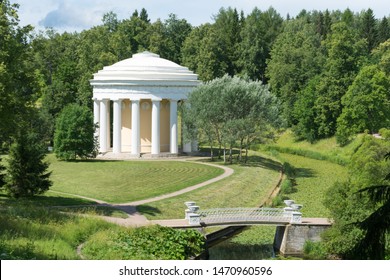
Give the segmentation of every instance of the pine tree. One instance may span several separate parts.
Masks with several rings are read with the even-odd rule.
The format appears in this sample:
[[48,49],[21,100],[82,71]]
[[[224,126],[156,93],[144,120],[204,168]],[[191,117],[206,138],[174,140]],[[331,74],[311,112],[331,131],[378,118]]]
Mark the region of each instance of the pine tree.
[[378,43],[382,43],[386,41],[390,38],[390,29],[389,22],[388,18],[384,17],[383,18],[380,23],[378,29]]
[[19,132],[15,138],[15,142],[11,145],[8,162],[7,173],[5,180],[5,188],[9,195],[16,198],[23,197],[29,197],[43,193],[48,190],[52,183],[49,178],[52,173],[47,171],[49,164],[44,162],[45,154],[44,144],[43,146],[35,133],[23,131],[24,132]]
[[378,33],[376,21],[372,10],[368,9],[363,15],[361,33],[362,38],[367,39],[368,49],[370,51],[375,48],[378,44]]

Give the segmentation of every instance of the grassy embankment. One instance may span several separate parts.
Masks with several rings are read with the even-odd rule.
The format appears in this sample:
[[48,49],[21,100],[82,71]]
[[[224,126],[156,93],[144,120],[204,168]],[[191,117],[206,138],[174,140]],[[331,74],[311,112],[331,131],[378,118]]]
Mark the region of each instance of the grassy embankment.
[[[302,209],[303,216],[310,217],[328,217],[329,213],[323,202],[326,191],[331,186],[337,181],[341,181],[347,178],[347,169],[345,166],[348,162],[355,149],[360,145],[361,137],[357,137],[355,140],[345,147],[339,147],[334,138],[325,139],[312,144],[305,141],[295,141],[291,133],[288,132],[282,135],[276,144],[265,147],[262,150],[272,155],[281,161],[289,163],[293,168],[295,172],[294,178],[291,178],[293,183],[292,192],[287,194],[281,194],[281,201],[284,199],[294,199],[297,203],[305,205]],[[241,256],[261,258],[265,255],[257,252],[268,252],[269,257],[271,253],[275,227],[252,227],[230,240],[229,244],[215,248],[212,257],[217,258],[234,258],[238,251]]]
[[176,191],[199,183],[215,177],[223,173],[223,169],[189,162],[167,161],[154,161],[150,160],[144,161],[84,161],[66,162],[56,160],[53,155],[49,155],[49,159],[51,163],[50,167],[53,171],[51,179],[54,183],[50,190],[60,192],[88,197],[105,201],[111,203],[121,203],[140,200]]
[[[44,195],[28,199],[14,200],[0,192],[0,259],[76,259],[80,257],[76,252],[77,246],[103,231],[114,234],[123,231],[120,227],[90,216],[99,215],[127,218],[123,212],[112,208],[96,206],[94,202],[71,195],[80,195],[112,202],[126,202],[151,197],[183,188],[217,176],[224,171],[219,168],[192,163],[152,161],[123,162],[117,161],[97,161],[63,162],[57,161],[52,154],[48,158],[51,163],[53,185],[50,191]],[[79,212],[89,214],[88,216],[71,215]],[[66,206],[60,208],[53,206]]]
[[[0,195],[0,207],[2,214],[0,220],[0,249],[16,258],[26,259],[33,258],[54,259],[77,259],[76,246],[103,231],[117,231],[119,227],[96,219],[63,214],[54,209],[36,206],[73,205],[88,205],[92,202],[63,194],[49,193],[44,196],[21,202]],[[232,176],[221,181],[187,194],[146,205],[140,206],[139,210],[151,219],[174,218],[181,218],[184,213],[183,201],[194,200],[203,208],[220,207],[236,207],[240,206],[251,207],[259,205],[278,179],[280,166],[277,162],[258,156],[266,152],[251,154],[251,162],[246,165],[231,165],[235,172]],[[294,142],[289,134],[285,134],[276,145],[268,147],[267,152],[282,161],[288,162],[296,169],[294,192],[287,196],[304,205],[303,212],[305,216],[327,217],[327,209],[321,204],[325,190],[335,182],[346,177],[346,168],[335,163],[341,158],[346,162],[350,153],[358,145],[356,141],[346,148],[341,149],[334,145],[334,139],[321,141],[313,145],[305,142]],[[156,195],[153,186],[146,188],[144,184],[138,187],[133,179],[139,175],[126,176],[135,167],[118,162],[82,162],[72,163],[58,162],[51,158],[52,164],[54,185],[52,189],[66,193],[72,193],[104,200],[120,202],[140,199]],[[271,244],[274,231],[273,227],[253,227],[231,240],[232,244],[248,250]],[[150,185],[160,185],[158,176],[153,178],[150,173],[165,172],[171,180],[177,174],[188,179],[187,174],[198,174],[199,169],[192,171],[174,168],[172,173],[166,173],[166,164],[145,170],[143,177],[152,179]],[[121,212],[103,208],[83,207],[91,213],[121,217]],[[114,187],[105,188],[107,178],[122,179],[122,183],[115,181],[124,190],[118,193]],[[162,192],[173,191],[177,187],[166,187]],[[319,156],[325,155],[327,160],[314,159]],[[295,154],[306,154],[305,158]],[[215,171],[202,173],[211,175]],[[133,191],[127,191],[125,184]],[[283,153],[287,151],[296,155]],[[195,164],[197,169],[202,165]],[[183,182],[179,178],[177,182]]]

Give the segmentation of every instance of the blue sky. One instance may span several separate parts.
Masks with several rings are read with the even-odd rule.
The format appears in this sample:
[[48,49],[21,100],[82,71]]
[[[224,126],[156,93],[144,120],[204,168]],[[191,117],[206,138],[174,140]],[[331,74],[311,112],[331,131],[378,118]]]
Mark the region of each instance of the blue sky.
[[80,31],[100,24],[103,14],[110,11],[117,13],[119,19],[129,18],[135,9],[141,10],[144,6],[148,12],[150,19],[154,21],[159,18],[163,20],[168,18],[169,13],[174,13],[180,18],[184,18],[195,26],[208,22],[212,22],[213,15],[217,14],[220,7],[234,7],[248,14],[257,6],[260,10],[265,10],[272,6],[284,17],[289,13],[293,17],[303,9],[309,10],[335,10],[337,9],[344,10],[349,7],[352,11],[357,12],[371,8],[377,18],[390,15],[390,0],[384,0],[307,0],[74,0],[10,0],[11,2],[20,4],[19,14],[21,25],[31,24],[38,29],[43,29],[50,26],[60,31]]

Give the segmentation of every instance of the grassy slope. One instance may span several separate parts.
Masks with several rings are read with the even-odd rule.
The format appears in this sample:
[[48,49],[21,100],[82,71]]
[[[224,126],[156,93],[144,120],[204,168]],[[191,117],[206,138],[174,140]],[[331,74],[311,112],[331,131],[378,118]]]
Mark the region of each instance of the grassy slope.
[[[302,209],[303,216],[308,217],[329,217],[328,211],[323,203],[324,195],[328,188],[337,181],[347,179],[347,168],[338,164],[324,160],[318,160],[292,154],[281,153],[269,150],[271,154],[283,162],[288,162],[297,169],[295,192],[288,195],[288,198],[293,199],[298,203],[305,205]],[[230,240],[231,244],[214,248],[212,257],[220,259],[226,256],[225,250],[232,250],[237,246],[241,256],[244,251],[252,250],[253,246],[260,248],[263,253],[265,251],[272,252],[272,246],[275,230],[275,228],[270,226],[253,226],[239,235]],[[361,143],[359,138],[344,148],[338,147],[335,142],[334,138],[321,140],[315,144],[311,144],[305,141],[295,142],[291,133],[286,133],[281,136],[275,147],[287,148],[292,151],[300,150],[304,155],[306,151],[312,152],[331,157],[335,156],[340,157],[347,161],[355,148]],[[262,254],[256,256],[256,252],[252,252],[249,256],[256,258],[263,258]],[[242,252],[243,247],[245,248]]]
[[51,163],[53,185],[50,190],[79,195],[115,203],[134,201],[156,196],[167,193],[173,192],[215,177],[223,173],[223,169],[188,162],[168,161],[86,161],[68,162],[58,161],[51,155],[49,159]]
[[280,164],[274,161],[259,156],[259,153],[253,152],[247,165],[234,165],[228,166],[234,169],[234,174],[225,179],[187,194],[137,207],[137,209],[149,219],[160,219],[183,218],[185,208],[184,201],[195,201],[202,209],[225,207],[252,207],[259,206],[270,191],[275,186],[278,181],[279,177]]

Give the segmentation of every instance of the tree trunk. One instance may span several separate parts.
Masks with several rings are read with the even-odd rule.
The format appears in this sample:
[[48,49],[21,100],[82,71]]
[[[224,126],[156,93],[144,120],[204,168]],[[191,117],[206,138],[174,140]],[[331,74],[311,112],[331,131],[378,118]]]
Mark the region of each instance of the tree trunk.
[[211,161],[213,161],[214,160],[213,155],[213,146],[211,141],[210,144],[211,142],[210,146],[211,152],[210,150]]
[[224,164],[226,164],[226,145],[224,145],[223,154]]
[[242,138],[240,142],[239,155],[239,162],[242,162],[242,150],[243,144],[243,140]]
[[233,159],[232,148],[232,144],[230,144],[229,154],[229,158],[230,164],[233,164]]

